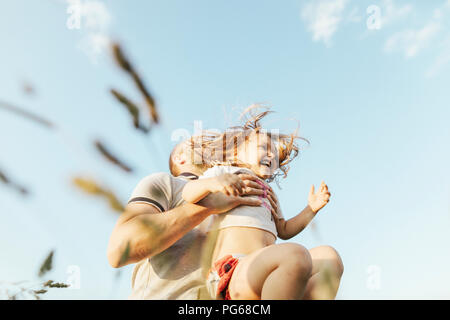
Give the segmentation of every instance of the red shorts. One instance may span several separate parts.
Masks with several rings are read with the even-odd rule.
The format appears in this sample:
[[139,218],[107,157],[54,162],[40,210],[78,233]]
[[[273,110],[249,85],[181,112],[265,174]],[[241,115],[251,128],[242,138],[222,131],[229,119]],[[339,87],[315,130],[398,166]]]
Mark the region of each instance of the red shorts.
[[208,275],[207,280],[207,284],[208,290],[212,297],[216,299],[223,300],[231,300],[228,288],[232,275],[239,261],[239,259],[245,255],[237,254],[233,255],[227,255],[220,259],[215,262]]

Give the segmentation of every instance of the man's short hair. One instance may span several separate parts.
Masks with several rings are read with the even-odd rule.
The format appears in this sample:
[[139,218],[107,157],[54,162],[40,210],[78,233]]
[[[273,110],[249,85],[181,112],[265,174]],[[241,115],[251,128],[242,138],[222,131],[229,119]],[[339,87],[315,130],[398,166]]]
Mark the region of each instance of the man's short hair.
[[169,157],[169,169],[171,173],[173,176],[177,176],[181,173],[179,169],[179,166],[175,163],[174,158],[176,156],[182,153],[183,151],[182,144],[185,142],[183,141],[179,143],[173,148],[173,149]]

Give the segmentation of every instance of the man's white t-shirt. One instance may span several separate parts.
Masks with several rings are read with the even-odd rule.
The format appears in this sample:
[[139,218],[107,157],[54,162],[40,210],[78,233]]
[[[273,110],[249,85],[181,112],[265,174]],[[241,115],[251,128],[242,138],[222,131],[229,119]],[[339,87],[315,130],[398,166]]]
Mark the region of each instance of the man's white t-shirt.
[[[201,266],[201,256],[206,237],[206,229],[209,224],[209,217],[164,251],[148,259],[144,259],[135,265],[132,277],[132,292],[128,299],[153,299],[168,300],[181,299],[185,300],[210,299],[205,286],[205,281]],[[181,196],[183,188],[189,179],[196,178],[193,174],[182,177],[174,177],[167,173],[156,173],[143,178],[138,184],[132,193],[129,202],[137,202],[146,203],[155,207],[162,213],[182,205],[184,201]]]

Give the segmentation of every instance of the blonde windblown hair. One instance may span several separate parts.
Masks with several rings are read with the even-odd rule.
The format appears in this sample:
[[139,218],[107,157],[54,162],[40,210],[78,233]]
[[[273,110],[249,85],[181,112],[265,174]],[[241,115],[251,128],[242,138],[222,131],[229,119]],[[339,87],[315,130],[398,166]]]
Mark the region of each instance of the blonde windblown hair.
[[261,126],[261,120],[273,111],[268,110],[262,111],[257,111],[262,107],[259,105],[252,105],[245,110],[241,116],[242,124],[237,126],[231,127],[220,133],[206,130],[197,135],[192,136],[189,142],[191,153],[191,160],[193,164],[200,164],[208,168],[219,165],[226,165],[242,167],[248,167],[248,165],[238,160],[237,156],[237,152],[243,143],[247,143],[251,134],[266,134],[275,144],[278,151],[278,170],[267,180],[272,181],[279,176],[286,177],[289,170],[289,164],[299,153],[299,148],[296,142],[297,139],[302,139],[309,143],[306,139],[297,136],[298,129],[290,134],[279,133],[278,130],[274,130],[268,131]]

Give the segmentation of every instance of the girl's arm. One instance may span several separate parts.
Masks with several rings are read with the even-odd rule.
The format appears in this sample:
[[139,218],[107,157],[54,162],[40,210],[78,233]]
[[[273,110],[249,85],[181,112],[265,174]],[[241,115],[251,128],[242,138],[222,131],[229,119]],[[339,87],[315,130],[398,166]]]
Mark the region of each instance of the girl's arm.
[[304,230],[304,229],[310,222],[314,217],[316,213],[312,210],[309,205],[302,210],[299,214],[292,218],[286,221],[285,219],[281,218],[275,218],[275,220],[278,236],[280,239],[287,240],[293,237],[299,233]]
[[211,183],[214,178],[208,178],[204,179],[194,180],[187,183],[183,188],[182,197],[186,202],[191,203],[196,203],[204,198],[211,193]]
[[279,206],[278,201],[272,190],[269,190],[269,200],[272,206],[272,214],[274,217],[279,238],[286,240],[292,238],[303,230],[311,221],[319,210],[323,208],[329,201],[330,193],[326,184],[322,180],[322,182],[317,193],[314,192],[314,185],[312,185],[309,194],[307,207],[294,217],[286,221],[285,219],[279,217],[277,213]]

